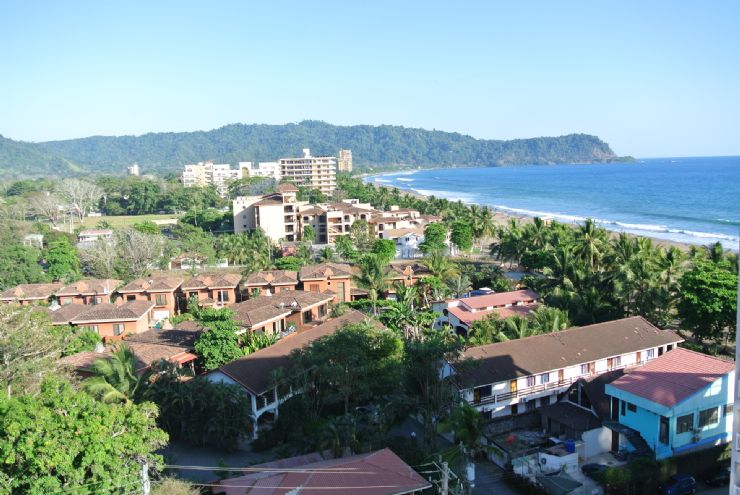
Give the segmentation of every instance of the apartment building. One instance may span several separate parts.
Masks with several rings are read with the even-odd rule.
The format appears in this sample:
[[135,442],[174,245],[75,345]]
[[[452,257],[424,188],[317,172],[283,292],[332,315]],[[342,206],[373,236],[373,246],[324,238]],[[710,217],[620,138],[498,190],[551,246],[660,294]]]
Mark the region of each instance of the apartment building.
[[182,175],[182,180],[184,187],[205,187],[210,185],[214,185],[219,194],[224,198],[228,192],[228,183],[233,180],[237,180],[242,178],[244,169],[250,167],[252,162],[240,162],[238,168],[232,169],[230,164],[216,164],[211,161],[207,161],[194,164],[185,165]]
[[185,306],[185,301],[181,289],[184,279],[180,277],[159,277],[150,279],[136,279],[121,287],[116,291],[122,296],[115,302],[146,301],[154,303],[153,316],[155,320],[159,320],[173,316],[179,313],[181,307]]
[[339,150],[338,159],[338,171],[343,172],[351,172],[353,167],[352,160],[352,150]]
[[239,169],[242,170],[242,177],[262,177],[271,178],[277,181],[281,180],[280,165],[276,162],[261,162],[257,163],[247,162],[239,162]]
[[355,200],[347,200],[337,203],[319,204],[300,211],[301,230],[305,225],[310,225],[316,233],[316,242],[320,244],[334,244],[338,236],[349,235],[352,224],[358,220],[368,221],[377,210],[373,209],[369,204],[363,204]]
[[298,215],[299,206],[307,203],[299,203],[296,198],[298,188],[291,184],[280,184],[276,193],[260,196],[240,196],[233,201],[234,233],[250,232],[260,228],[265,231],[266,235],[275,242],[284,241],[295,241],[300,239],[300,227]]
[[111,297],[116,288],[123,283],[121,280],[113,279],[88,279],[81,280],[60,289],[55,293],[60,305],[73,304],[89,304],[91,305],[111,302]]
[[539,407],[550,405],[578,379],[644,364],[675,348],[683,339],[671,330],[659,330],[642,317],[631,317],[618,320],[569,329],[559,332],[469,348],[461,354],[461,361],[470,360],[477,364],[455,371],[455,363],[451,363],[448,371],[455,376],[462,398],[472,405],[487,418],[499,418],[535,410]]
[[295,184],[308,187],[319,190],[325,194],[331,194],[336,188],[336,176],[337,162],[336,157],[315,157],[310,155],[310,149],[303,149],[304,156],[299,158],[282,158],[278,161],[280,168],[280,173],[283,180],[289,180]]

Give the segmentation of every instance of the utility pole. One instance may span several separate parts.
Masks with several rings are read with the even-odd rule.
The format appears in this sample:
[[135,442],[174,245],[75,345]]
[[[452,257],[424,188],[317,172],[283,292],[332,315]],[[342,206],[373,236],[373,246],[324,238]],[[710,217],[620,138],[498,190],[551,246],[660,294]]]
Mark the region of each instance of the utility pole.
[[446,461],[442,463],[442,475],[441,488],[440,495],[449,495],[449,467]]

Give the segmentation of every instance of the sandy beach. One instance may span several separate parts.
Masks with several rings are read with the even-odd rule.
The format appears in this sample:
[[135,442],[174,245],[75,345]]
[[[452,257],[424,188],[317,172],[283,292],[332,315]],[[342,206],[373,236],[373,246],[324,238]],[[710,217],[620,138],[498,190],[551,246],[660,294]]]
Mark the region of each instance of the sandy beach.
[[[498,225],[507,225],[511,219],[515,219],[524,224],[533,222],[533,217],[522,215],[513,214],[509,212],[505,212],[489,207],[492,210],[494,222]],[[663,247],[675,247],[687,253],[692,248],[691,244],[649,237],[653,242],[653,244]],[[429,199],[428,195],[421,194],[415,191],[388,185],[373,183],[377,187],[381,187],[389,189],[397,189],[403,193],[421,200]],[[608,230],[611,238],[618,238],[619,232]],[[646,237],[628,233],[627,235],[632,238]],[[574,227],[577,224],[565,224]],[[369,177],[370,175],[362,177]]]

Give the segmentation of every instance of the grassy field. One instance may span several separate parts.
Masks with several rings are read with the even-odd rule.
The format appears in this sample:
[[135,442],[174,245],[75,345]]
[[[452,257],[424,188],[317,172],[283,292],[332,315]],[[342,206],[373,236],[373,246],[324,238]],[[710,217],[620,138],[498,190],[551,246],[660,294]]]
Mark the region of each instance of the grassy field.
[[83,222],[83,226],[86,228],[95,228],[99,222],[105,221],[115,229],[128,227],[136,223],[159,220],[176,220],[177,216],[172,214],[166,215],[156,215],[123,216],[112,216],[90,217],[86,217]]

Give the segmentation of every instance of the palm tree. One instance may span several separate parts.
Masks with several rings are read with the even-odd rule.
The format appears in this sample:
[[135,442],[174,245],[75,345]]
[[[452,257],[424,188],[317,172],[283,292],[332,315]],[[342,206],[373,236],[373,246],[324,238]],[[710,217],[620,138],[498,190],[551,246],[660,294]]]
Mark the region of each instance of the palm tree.
[[122,343],[115,347],[113,352],[109,358],[99,359],[93,364],[93,370],[94,376],[83,382],[83,388],[89,393],[105,403],[115,403],[122,402],[127,403],[136,402],[142,398],[149,381],[152,371],[148,370],[142,373],[136,373],[139,367],[137,359],[133,352],[127,345]]
[[540,306],[529,316],[530,324],[538,333],[551,333],[563,330],[570,326],[567,311],[562,310],[545,306]]
[[540,333],[537,328],[530,326],[529,321],[525,318],[517,316],[513,316],[504,320],[504,332],[511,340],[519,339],[539,334]]
[[424,264],[433,275],[442,279],[446,279],[456,275],[459,271],[455,263],[450,260],[441,250],[436,250],[429,253],[429,254],[423,261]]
[[463,297],[466,293],[472,289],[470,279],[466,275],[462,274],[458,274],[447,279],[447,284],[451,292],[458,298]]
[[577,234],[578,252],[584,261],[586,261],[592,270],[597,269],[597,262],[603,254],[603,249],[607,239],[606,231],[597,227],[595,223],[592,219],[587,219],[585,223],[578,229]]
[[386,291],[388,287],[389,275],[385,262],[380,256],[373,254],[367,254],[360,262],[360,274],[354,277],[355,282],[362,288],[368,290],[369,297],[372,303],[373,315],[377,317],[377,301],[380,294]]
[[328,246],[320,250],[319,254],[319,258],[321,262],[332,262],[336,260],[336,252],[330,247]]

